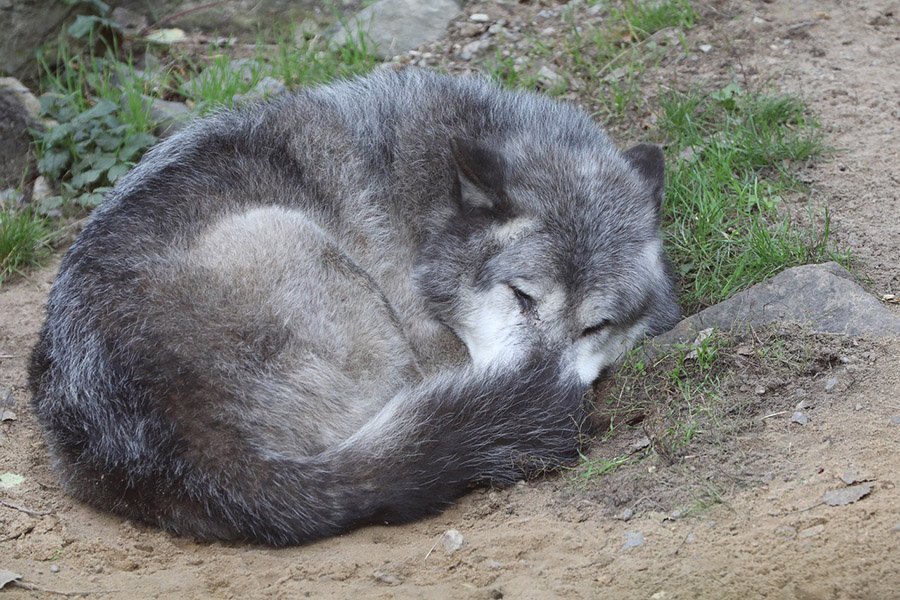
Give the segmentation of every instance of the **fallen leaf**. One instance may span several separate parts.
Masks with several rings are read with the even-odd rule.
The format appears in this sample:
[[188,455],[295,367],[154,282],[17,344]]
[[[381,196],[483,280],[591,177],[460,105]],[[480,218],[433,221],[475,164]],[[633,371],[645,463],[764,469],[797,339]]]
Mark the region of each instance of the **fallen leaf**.
[[685,359],[694,359],[698,358],[698,351],[702,346],[706,339],[707,339],[713,334],[714,328],[711,327],[701,330],[697,335],[691,346],[693,349],[685,355]]
[[872,490],[872,486],[867,484],[853,486],[829,491],[824,494],[823,501],[830,506],[842,506],[854,503],[870,494]]
[[171,28],[169,29],[162,29],[150,32],[145,37],[146,40],[152,42],[162,44],[171,44],[183,41],[185,40],[187,36],[183,30],[176,28]]
[[8,570],[0,569],[0,589],[4,588],[8,584],[12,582],[16,581],[22,578],[22,575]]

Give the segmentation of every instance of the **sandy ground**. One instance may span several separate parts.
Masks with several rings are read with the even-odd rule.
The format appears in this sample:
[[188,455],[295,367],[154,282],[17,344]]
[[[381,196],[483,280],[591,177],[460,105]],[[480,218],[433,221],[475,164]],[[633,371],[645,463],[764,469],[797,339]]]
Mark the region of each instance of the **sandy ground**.
[[[25,387],[25,360],[39,328],[43,303],[55,270],[50,267],[0,289],[0,390],[12,392],[6,405],[18,418],[0,423],[0,472],[24,475],[23,484],[0,491],[0,500],[47,514],[31,514],[0,504],[0,568],[20,572],[33,590],[6,587],[0,594],[11,599],[79,592],[105,598],[643,598],[661,600],[704,598],[900,599],[900,422],[900,362],[896,340],[820,340],[813,351],[838,358],[789,380],[767,381],[754,426],[734,436],[720,452],[729,459],[716,476],[703,474],[716,464],[716,450],[704,449],[695,468],[689,455],[672,465],[649,459],[636,462],[588,491],[564,475],[503,490],[474,492],[441,516],[403,527],[372,527],[300,548],[280,550],[234,545],[196,543],[89,509],[62,494],[50,469]],[[835,239],[853,250],[864,285],[875,294],[900,293],[897,241],[900,237],[900,76],[900,5],[882,0],[851,2],[809,0],[713,4],[719,15],[690,31],[689,43],[713,45],[709,54],[667,65],[666,77],[730,80],[734,76],[801,94],[815,111],[837,153],[808,171],[811,204],[831,206]],[[851,505],[829,507],[821,502],[826,492],[847,487],[841,476],[871,486],[871,493]],[[684,513],[685,492],[704,479],[715,481],[717,503]],[[439,541],[451,527],[463,533],[464,547],[449,554]],[[799,397],[806,400],[811,421],[803,427],[789,421]],[[726,389],[725,394],[754,394],[752,380]],[[629,476],[644,487],[627,486]]]

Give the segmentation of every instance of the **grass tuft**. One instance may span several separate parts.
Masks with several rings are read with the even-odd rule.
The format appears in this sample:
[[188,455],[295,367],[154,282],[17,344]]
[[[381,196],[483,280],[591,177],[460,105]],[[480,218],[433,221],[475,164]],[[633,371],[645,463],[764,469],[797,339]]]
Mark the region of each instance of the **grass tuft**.
[[847,263],[847,258],[829,248],[830,218],[827,211],[820,217],[811,215],[804,221],[792,218],[782,206],[784,194],[803,190],[794,172],[824,151],[816,123],[808,117],[804,106],[797,98],[746,93],[733,84],[715,93],[704,96],[698,93],[669,94],[660,100],[660,128],[668,143],[669,164],[665,232],[669,253],[680,272],[682,283],[682,299],[688,313],[717,302],[790,266],[830,260]]
[[44,219],[28,211],[17,211],[10,209],[0,210],[0,286],[11,276],[18,273],[27,268],[36,266],[49,250],[49,229]]

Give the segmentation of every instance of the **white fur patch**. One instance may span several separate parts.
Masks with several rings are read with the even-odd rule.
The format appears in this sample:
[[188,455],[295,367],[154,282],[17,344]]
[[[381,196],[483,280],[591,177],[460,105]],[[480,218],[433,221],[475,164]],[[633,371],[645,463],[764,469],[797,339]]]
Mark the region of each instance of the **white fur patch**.
[[457,332],[467,347],[474,366],[481,368],[510,364],[520,358],[527,345],[527,340],[518,338],[516,334],[520,327],[522,316],[511,295],[505,285],[497,285],[489,292],[471,300],[470,307],[461,322]]
[[620,361],[624,356],[645,333],[648,326],[643,322],[638,322],[625,331],[605,334],[601,341],[586,339],[580,339],[573,346],[567,366],[567,370],[576,376],[585,385],[591,384],[599,376],[603,369]]

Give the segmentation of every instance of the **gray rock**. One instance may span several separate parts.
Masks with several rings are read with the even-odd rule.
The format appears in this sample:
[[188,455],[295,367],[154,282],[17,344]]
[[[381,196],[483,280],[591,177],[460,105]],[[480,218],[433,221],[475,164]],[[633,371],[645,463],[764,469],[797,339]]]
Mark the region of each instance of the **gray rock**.
[[895,415],[891,417],[891,424],[896,425],[900,425],[900,415]]
[[564,86],[566,85],[566,80],[549,66],[545,65],[539,69],[537,74],[539,83],[544,87],[548,89],[552,89]]
[[809,420],[806,414],[798,411],[794,412],[791,418],[791,422],[804,426],[808,424]]
[[[28,128],[42,128],[39,119],[40,103],[21,82],[13,78],[0,78],[0,189],[23,187],[36,175],[36,165],[32,147],[32,138]],[[25,200],[29,199],[31,193],[26,191]]]
[[0,6],[0,20],[3,24],[3,34],[0,38],[0,72],[22,78],[29,78],[38,75],[38,66],[35,55],[35,49],[47,42],[55,40],[64,21],[77,10],[63,2],[49,2],[45,0],[16,0],[8,5]]
[[634,510],[628,507],[627,507],[616,517],[625,522],[626,522],[632,519],[634,515]]
[[159,137],[164,138],[170,136],[185,127],[191,117],[191,112],[187,105],[183,103],[145,97],[150,104],[150,109],[149,114],[151,119],[155,124],[154,133]]
[[643,533],[634,531],[625,531],[625,542],[622,549],[631,549],[640,546],[644,544],[645,540]]
[[445,532],[442,537],[442,547],[449,553],[451,553],[461,549],[464,544],[464,539],[461,533],[455,529],[450,529]]
[[831,391],[838,385],[838,378],[834,376],[827,379],[824,385],[824,389],[827,393]]
[[385,59],[415,49],[424,44],[438,40],[446,33],[448,23],[462,12],[456,0],[432,0],[427,2],[419,0],[380,0],[358,12],[348,21],[346,27],[340,26],[330,38],[335,44],[342,44],[357,37],[360,31],[366,33],[375,47],[375,52],[380,58]]
[[469,61],[474,57],[490,47],[493,43],[489,40],[485,39],[486,40],[477,40],[466,44],[462,49],[459,56],[463,60]]
[[266,99],[273,97],[286,91],[286,87],[283,82],[272,77],[265,77],[257,83],[253,89],[244,94],[239,94],[234,96],[234,101],[238,103],[243,103]]
[[666,346],[676,343],[688,343],[700,331],[712,326],[722,330],[741,330],[768,325],[793,323],[808,328],[810,332],[830,334],[888,336],[900,335],[900,318],[859,286],[848,272],[837,264],[830,262],[817,265],[807,265],[788,269],[768,280],[741,292],[729,299],[685,319],[671,331],[654,339],[654,346]]

